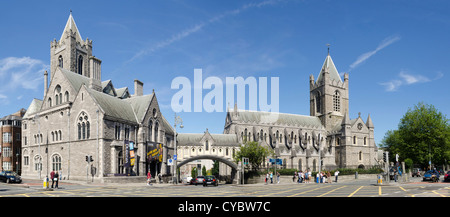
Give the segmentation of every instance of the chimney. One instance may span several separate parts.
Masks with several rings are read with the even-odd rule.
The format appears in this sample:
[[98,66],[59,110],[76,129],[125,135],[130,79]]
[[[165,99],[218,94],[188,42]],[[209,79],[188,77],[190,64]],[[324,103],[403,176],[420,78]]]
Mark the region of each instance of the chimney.
[[44,76],[44,98],[46,93],[47,92],[48,86],[48,73],[49,72],[45,71]]
[[134,87],[135,89],[134,96],[143,96],[143,84],[142,82],[138,80],[134,80]]

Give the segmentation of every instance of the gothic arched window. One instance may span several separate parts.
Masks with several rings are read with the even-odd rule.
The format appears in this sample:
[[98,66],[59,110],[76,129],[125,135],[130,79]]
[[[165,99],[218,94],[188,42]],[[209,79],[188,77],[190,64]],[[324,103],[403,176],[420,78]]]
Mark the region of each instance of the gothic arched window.
[[58,57],[58,66],[62,68],[63,68],[63,59],[61,55]]
[[78,139],[80,140],[85,139],[89,139],[90,137],[90,125],[88,116],[85,112],[81,112],[81,113],[78,118],[77,122],[78,130]]
[[334,111],[336,111],[340,112],[340,95],[339,91],[335,91],[334,95],[333,96],[333,107]]
[[61,156],[57,154],[55,154],[52,158],[52,169],[56,171],[62,170],[61,169]]
[[65,98],[65,102],[68,102],[69,100],[69,94],[67,90],[64,95]]
[[317,113],[321,113],[321,99],[319,91],[316,95],[316,111]]
[[154,135],[155,133],[155,137],[154,141],[157,142],[159,141],[158,136],[159,124],[157,121],[155,125],[155,130]]
[[62,96],[61,91],[61,86],[59,85],[58,84],[55,88],[55,92],[54,90],[55,96],[55,105],[58,105],[62,103],[62,98],[61,100]]
[[83,57],[80,55],[78,59],[78,74],[82,75],[83,61]]
[[153,136],[153,123],[150,119],[148,129],[148,139],[149,141],[153,141],[152,134]]

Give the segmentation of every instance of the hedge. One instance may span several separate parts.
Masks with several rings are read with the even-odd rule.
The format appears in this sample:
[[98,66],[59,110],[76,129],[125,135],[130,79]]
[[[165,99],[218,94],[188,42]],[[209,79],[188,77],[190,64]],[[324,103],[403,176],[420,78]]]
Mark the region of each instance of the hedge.
[[[339,169],[334,170],[330,170],[330,174],[334,175],[334,172],[337,170],[339,171],[339,175],[354,175],[357,171],[358,173],[359,174],[379,174],[383,172],[383,170],[379,168],[363,169],[357,169],[341,168],[337,168]],[[272,168],[268,169],[266,169],[258,171],[252,171],[254,170],[246,171],[244,175],[248,177],[252,177],[257,175],[261,176],[261,175],[265,176],[267,172],[272,172],[275,174],[275,170]],[[298,169],[277,169],[276,172],[280,173],[280,175],[294,175],[294,172],[298,172]],[[312,172],[312,175],[314,176],[318,173],[316,172]],[[326,170],[322,170],[326,172],[324,173],[329,172]]]

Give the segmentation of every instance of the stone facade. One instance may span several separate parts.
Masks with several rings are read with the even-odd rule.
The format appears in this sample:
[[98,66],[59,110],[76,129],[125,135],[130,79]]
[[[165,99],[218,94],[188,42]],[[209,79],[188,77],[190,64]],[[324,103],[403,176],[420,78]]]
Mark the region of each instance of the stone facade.
[[377,148],[374,141],[374,126],[369,114],[366,123],[361,119],[360,115],[355,119],[350,120],[348,115],[349,107],[349,75],[344,73],[344,83],[342,80],[329,54],[328,54],[316,81],[313,75],[310,76],[310,116],[291,114],[239,110],[235,104],[234,109],[229,109],[227,113],[224,130],[225,134],[236,134],[240,144],[249,141],[255,141],[274,150],[278,158],[282,159],[284,168],[291,168],[303,171],[307,170],[318,171],[320,161],[323,169],[348,168],[369,168],[376,165],[377,154]]
[[[92,55],[92,41],[88,39],[83,41],[71,13],[59,41],[53,40],[50,44],[51,67],[50,77],[45,73],[45,84],[43,100],[33,99],[23,119],[23,124],[28,125],[26,129],[22,128],[22,136],[27,139],[22,139],[22,159],[29,159],[22,167],[23,176],[43,178],[53,170],[61,171],[64,178],[77,179],[85,179],[92,176],[100,181],[105,177],[130,174],[134,175],[145,176],[150,169],[154,176],[158,173],[167,174],[171,173],[171,168],[167,164],[167,156],[173,155],[173,129],[160,112],[155,92],[149,95],[143,95],[143,83],[138,80],[134,80],[135,86],[134,95],[129,94],[128,88],[114,88],[111,80],[101,82],[101,60]],[[146,156],[147,146],[158,143],[162,144],[164,159],[160,162],[151,162]],[[133,166],[125,163],[131,159],[125,145],[132,141],[134,146],[135,162]],[[86,156],[92,156],[93,162],[86,162]]]

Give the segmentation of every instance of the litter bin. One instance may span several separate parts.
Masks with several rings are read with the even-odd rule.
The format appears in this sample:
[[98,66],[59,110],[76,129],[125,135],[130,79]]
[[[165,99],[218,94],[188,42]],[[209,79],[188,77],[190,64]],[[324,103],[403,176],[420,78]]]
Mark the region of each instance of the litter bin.
[[49,187],[48,177],[46,177],[45,179],[44,177],[43,184],[43,188],[45,189]]
[[377,184],[382,184],[382,175],[378,175]]

